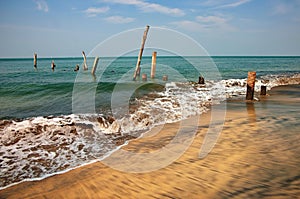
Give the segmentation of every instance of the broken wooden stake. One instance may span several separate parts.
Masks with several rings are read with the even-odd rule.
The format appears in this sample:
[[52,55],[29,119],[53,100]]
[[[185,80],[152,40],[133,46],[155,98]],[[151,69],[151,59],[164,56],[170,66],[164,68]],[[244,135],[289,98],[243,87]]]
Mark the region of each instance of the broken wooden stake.
[[142,74],[142,79],[143,81],[147,81],[147,74]]
[[37,53],[34,53],[34,67],[37,68]]
[[53,72],[56,66],[53,60],[52,59],[51,66]]
[[168,76],[166,75],[165,74],[162,78],[163,81],[168,81]]
[[88,70],[87,62],[85,53],[86,52],[82,51],[83,59],[84,59],[83,66],[83,70]]
[[205,82],[204,77],[200,76],[199,75],[199,79],[198,84],[205,84]]
[[267,87],[262,85],[261,88],[260,96],[261,95],[266,95],[266,89]]
[[142,37],[141,47],[139,53],[137,62],[136,67],[133,78],[133,80],[136,80],[136,77],[139,76],[140,76],[140,66],[143,52],[145,43],[147,36],[147,35],[149,28],[149,24],[148,26],[147,24],[146,29],[144,32],[143,39]]
[[254,71],[250,71],[252,72],[248,72],[247,87],[246,100],[253,100],[254,94],[255,82],[256,76],[256,72]]
[[95,57],[92,69],[91,74],[94,75],[98,64],[99,58],[100,57]]
[[79,71],[79,66],[78,63],[74,69],[74,71],[77,71],[75,72]]
[[157,53],[155,50],[152,54],[152,58],[151,73],[151,77],[152,79],[155,78],[156,66],[156,59]]

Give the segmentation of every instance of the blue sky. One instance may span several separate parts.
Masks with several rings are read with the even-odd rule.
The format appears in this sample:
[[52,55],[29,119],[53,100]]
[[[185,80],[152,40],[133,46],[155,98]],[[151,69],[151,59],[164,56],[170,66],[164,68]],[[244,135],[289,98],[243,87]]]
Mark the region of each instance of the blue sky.
[[50,57],[81,56],[81,50],[89,52],[100,42],[111,36],[130,29],[145,27],[146,25],[169,28],[187,35],[195,40],[205,48],[210,55],[300,55],[300,0],[167,0],[89,0],[85,1],[73,0],[0,0],[0,57],[32,57],[33,52],[38,52],[39,57]]

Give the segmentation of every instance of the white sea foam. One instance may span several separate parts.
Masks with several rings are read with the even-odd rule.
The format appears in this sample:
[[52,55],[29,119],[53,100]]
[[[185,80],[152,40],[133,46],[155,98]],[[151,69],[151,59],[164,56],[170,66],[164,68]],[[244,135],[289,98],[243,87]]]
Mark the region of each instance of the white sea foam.
[[[0,186],[0,190],[11,184],[30,179],[39,179],[72,169],[90,162],[98,161],[120,147],[115,144],[114,138],[122,136],[130,135],[134,137],[138,137],[144,132],[159,124],[169,123],[179,121],[194,115],[201,114],[207,111],[211,105],[219,103],[227,98],[244,98],[246,91],[246,79],[227,79],[229,80],[213,81],[207,80],[205,85],[200,85],[193,83],[179,83],[171,82],[166,84],[164,91],[155,93],[155,97],[145,97],[137,99],[139,106],[130,114],[119,117],[106,116],[99,114],[74,115],[42,117],[29,118],[22,121],[2,121],[0,128],[0,155],[1,159]],[[256,80],[255,90],[259,92],[261,84],[267,86],[268,91],[274,86],[300,83],[300,73],[292,76],[264,76]]]

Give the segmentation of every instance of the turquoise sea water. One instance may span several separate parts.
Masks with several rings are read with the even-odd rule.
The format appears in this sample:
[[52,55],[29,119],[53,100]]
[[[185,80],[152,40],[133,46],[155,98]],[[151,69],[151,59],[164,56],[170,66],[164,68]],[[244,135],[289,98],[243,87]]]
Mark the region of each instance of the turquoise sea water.
[[[38,67],[34,70],[32,58],[26,59],[0,59],[0,118],[4,119],[15,118],[22,118],[53,115],[66,115],[72,113],[72,92],[78,73],[91,73],[88,71],[73,72],[76,64],[82,65],[82,58],[44,58],[38,59]],[[212,61],[216,64],[222,79],[240,79],[247,78],[247,71],[256,71],[258,77],[269,75],[286,75],[300,72],[300,57],[212,57]],[[91,82],[95,81],[97,88],[95,104],[96,112],[106,111],[110,105],[110,97],[115,85],[122,76],[130,74],[134,70],[136,62],[136,57],[125,57],[117,59],[111,58],[100,58],[96,77],[89,76]],[[181,57],[161,57],[157,56],[157,79],[161,79],[163,75],[170,73],[164,69],[159,67],[159,64],[170,67],[181,74],[188,81],[198,81],[199,71],[188,61],[191,60],[195,63],[200,63],[203,68],[210,67],[211,58],[205,57],[191,57],[187,60]],[[149,78],[150,72],[151,57],[144,57],[142,61],[142,73],[147,73]],[[169,75],[169,81],[177,81],[181,79],[175,75]],[[156,89],[156,87],[150,88],[154,85],[148,85],[143,88],[148,92]],[[55,71],[51,71],[51,61],[54,60],[56,65]],[[93,63],[93,58],[88,58],[88,65],[90,69]],[[111,62],[104,71],[102,64]],[[132,78],[128,78],[128,82],[131,83]]]

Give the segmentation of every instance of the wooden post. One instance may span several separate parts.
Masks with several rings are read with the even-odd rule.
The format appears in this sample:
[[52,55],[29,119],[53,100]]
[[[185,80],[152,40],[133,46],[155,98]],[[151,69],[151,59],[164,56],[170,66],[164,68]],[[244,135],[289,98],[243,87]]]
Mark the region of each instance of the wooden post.
[[151,77],[152,79],[155,78],[156,66],[156,59],[157,53],[155,50],[152,54],[152,60],[151,73]]
[[74,71],[77,71],[75,72],[79,71],[79,66],[78,63],[74,69]]
[[266,95],[266,88],[268,87],[264,86],[261,86],[261,90],[260,95]]
[[147,25],[146,27],[146,31],[145,29],[144,34],[142,40],[141,47],[139,53],[137,62],[135,71],[134,73],[133,80],[136,80],[136,77],[139,76],[140,76],[140,65],[141,61],[144,48],[145,43],[147,36],[147,34],[149,29],[149,25]]
[[52,59],[51,66],[53,72],[56,66],[53,60]]
[[83,66],[83,70],[88,70],[87,62],[85,53],[86,52],[82,51],[83,59],[84,59]]
[[34,53],[34,67],[37,68],[37,53]]
[[247,87],[246,100],[253,100],[254,94],[255,82],[256,76],[256,72],[254,71],[250,72],[248,72]]
[[147,74],[142,74],[142,79],[143,81],[147,81]]
[[95,57],[92,69],[91,74],[94,75],[98,64],[99,58],[100,57]]
[[168,81],[168,76],[166,75],[165,74],[162,78],[163,81]]
[[200,76],[199,75],[199,79],[198,84],[205,84],[205,82],[204,77]]

